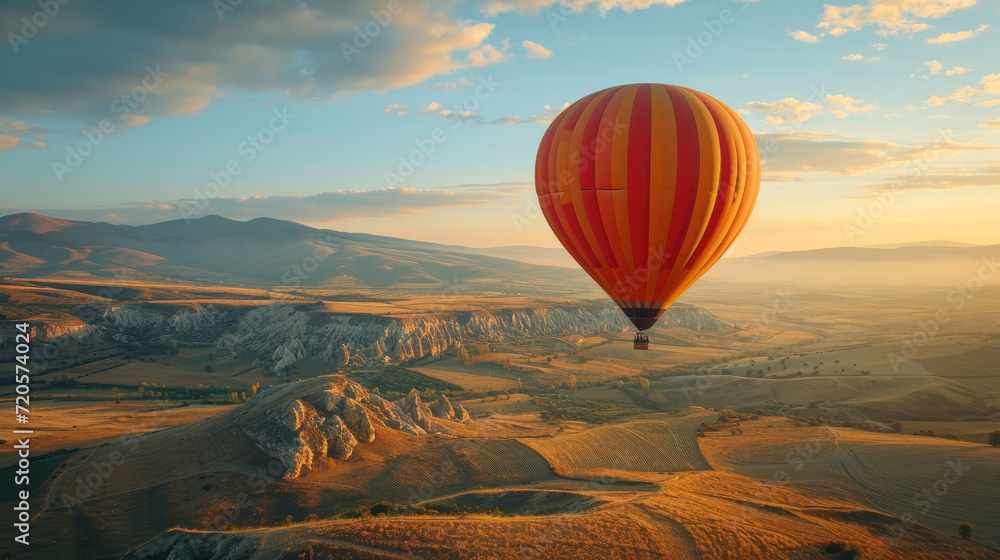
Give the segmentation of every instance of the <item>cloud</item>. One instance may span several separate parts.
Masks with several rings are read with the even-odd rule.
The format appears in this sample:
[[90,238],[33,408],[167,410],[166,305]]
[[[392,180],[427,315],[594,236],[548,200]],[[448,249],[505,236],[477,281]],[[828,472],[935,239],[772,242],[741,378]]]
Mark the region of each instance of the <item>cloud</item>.
[[[378,218],[397,217],[426,213],[438,209],[494,203],[517,195],[510,189],[440,189],[384,188],[370,191],[344,190],[324,192],[309,196],[261,195],[246,197],[223,197],[208,199],[208,206],[197,215],[218,214],[232,219],[245,220],[261,217],[269,217],[309,223],[335,223],[353,219],[372,217]],[[66,219],[93,221],[105,221],[110,219],[117,223],[140,225],[185,217],[184,210],[190,209],[195,202],[191,200],[139,202],[112,208],[72,209],[10,209],[10,213],[28,211]],[[114,214],[115,218],[106,218],[109,213]]]
[[521,44],[528,51],[527,58],[549,58],[553,53],[551,50],[530,40],[526,40]]
[[453,111],[448,109],[444,109],[442,104],[438,102],[431,102],[426,106],[419,110],[419,114],[453,121],[473,121],[477,122],[482,120],[481,116],[473,111],[463,110]]
[[971,68],[967,68],[959,66],[957,66],[945,72],[945,76],[961,75],[966,73],[972,70]]
[[20,143],[21,139],[17,136],[5,134],[0,134],[0,151],[11,149],[17,147]]
[[408,110],[408,106],[404,104],[390,104],[383,110],[384,114],[395,113],[399,115],[403,115],[407,114]]
[[[51,131],[33,124],[28,123],[22,120],[14,121],[8,119],[4,117],[0,116],[0,151],[10,149],[21,146],[22,147],[44,148],[48,145],[41,141]],[[30,145],[23,142],[30,142]]]
[[[1000,73],[997,73],[984,76],[977,86],[966,86],[955,90],[952,94],[945,96],[933,96],[924,102],[934,106],[943,106],[948,101],[956,101],[960,103],[967,103],[975,99],[984,95],[991,95],[1000,96]],[[993,106],[993,99],[981,102],[983,106]]]
[[978,103],[976,103],[976,105],[986,107],[988,108],[1000,105],[1000,99],[990,99],[992,100],[988,100]]
[[[243,2],[217,15],[216,10],[231,5],[225,2],[156,3],[140,6],[129,0],[75,3],[73,17],[52,17],[44,30],[44,40],[34,40],[17,55],[10,49],[0,50],[0,114],[32,115],[57,113],[92,120],[115,117],[112,101],[141,87],[150,67],[164,76],[161,82],[146,91],[140,105],[141,114],[151,116],[199,113],[223,95],[231,97],[238,92],[275,93],[298,99],[330,101],[342,95],[365,91],[382,92],[419,84],[431,78],[509,59],[502,44],[488,44],[495,25],[455,15],[455,3],[405,2],[383,30],[371,13],[386,10],[385,0],[357,0],[349,2]],[[38,11],[34,0],[12,0],[0,3],[0,31],[13,31],[23,15]],[[376,26],[380,32],[370,37],[365,30]]]
[[976,36],[978,33],[989,29],[990,25],[984,24],[975,29],[952,33],[945,33],[936,37],[925,39],[925,44],[946,44],[969,39]]
[[454,121],[472,121],[477,122],[482,120],[482,117],[476,112],[467,110],[455,111],[444,109],[445,110],[438,111],[435,116],[442,119]]
[[929,29],[933,26],[920,20],[942,18],[958,10],[974,7],[978,0],[871,0],[866,4],[858,4],[847,6],[839,6],[826,3],[817,27],[834,36],[841,36],[850,31],[858,31],[868,26],[876,26],[878,36],[888,36],[901,34],[911,34]]
[[804,177],[785,174],[774,174],[770,175],[764,175],[760,178],[762,182],[780,183],[793,182],[801,182],[806,181]]
[[434,83],[434,87],[447,91],[450,91],[464,88],[473,85],[473,83],[465,78],[461,78],[454,82],[438,82]]
[[788,122],[803,122],[821,114],[824,112],[822,105],[806,101],[800,101],[794,98],[789,97],[775,102],[749,102],[745,105],[750,110],[767,115],[766,119],[770,124],[781,125]]
[[853,54],[842,56],[842,60],[865,62],[872,63],[877,62],[881,60],[881,58],[876,56],[867,58],[860,53],[855,53]]
[[874,104],[864,104],[863,100],[858,100],[851,97],[838,94],[839,95],[827,95],[826,100],[831,106],[836,108],[830,110],[839,118],[844,118],[853,113],[869,112],[875,109]]
[[891,188],[895,190],[903,189],[910,190],[950,190],[967,188],[995,187],[1000,186],[1000,165],[995,162],[990,162],[979,164],[947,167],[928,173],[896,173],[881,182],[866,186],[875,190]]
[[[628,13],[638,10],[650,8],[652,6],[661,6],[672,7],[679,4],[685,3],[686,0],[563,0],[556,2],[552,0],[481,0],[480,5],[480,12],[489,17],[494,17],[500,14],[512,12],[524,15],[541,13],[546,8],[557,5],[573,13],[579,13],[589,6],[595,6],[602,15],[614,9],[621,9]],[[752,4],[760,0],[749,0]],[[563,13],[560,9],[559,13]]]
[[798,30],[794,31],[786,30],[789,36],[793,39],[800,42],[814,44],[819,42],[820,38],[807,32],[803,30]]
[[474,67],[478,67],[501,62],[510,59],[511,55],[507,54],[508,44],[504,41],[499,49],[493,45],[487,44],[480,48],[469,53],[466,58],[469,66]]
[[1000,119],[999,119],[987,122],[978,125],[978,127],[983,128],[1000,128]]
[[510,126],[519,124],[536,123],[546,124],[552,122],[558,114],[562,112],[565,108],[569,107],[568,103],[559,108],[554,111],[552,107],[547,105],[542,107],[544,113],[540,115],[532,115],[528,117],[512,116],[504,118],[488,121],[489,124],[500,124]]
[[943,165],[947,158],[960,155],[990,152],[1000,152],[1000,145],[992,145],[979,142],[960,142],[949,139],[944,133],[936,140],[919,144],[903,144],[875,139],[859,139],[831,133],[804,132],[782,133],[756,133],[758,145],[768,154],[763,167],[765,174],[798,174],[808,172],[820,172],[832,175],[851,176],[862,176],[885,170],[897,168],[903,172],[919,171],[929,173]]
[[888,44],[884,43],[875,43],[871,45],[871,47],[879,51],[883,51],[887,48]]
[[940,73],[943,68],[943,64],[936,60],[926,61],[919,67],[913,73],[908,76],[912,78],[922,74],[926,69],[927,75],[923,75],[923,79],[929,79],[928,75],[932,76]]
[[443,107],[440,103],[436,102],[431,102],[426,106],[419,111],[420,114],[426,114],[433,113],[439,110]]
[[136,114],[128,114],[122,121],[124,125],[129,127],[140,126],[148,123],[150,120],[148,117]]
[[523,187],[534,187],[535,183],[532,181],[510,181],[512,182],[492,183],[484,183],[462,184],[461,187],[476,188],[485,188],[508,187],[514,187],[519,189]]

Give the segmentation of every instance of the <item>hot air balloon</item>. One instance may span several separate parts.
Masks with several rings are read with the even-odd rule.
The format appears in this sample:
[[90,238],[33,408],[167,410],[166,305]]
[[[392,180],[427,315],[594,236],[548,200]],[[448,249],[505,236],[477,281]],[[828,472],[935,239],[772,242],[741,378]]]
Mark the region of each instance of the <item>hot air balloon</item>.
[[636,327],[635,349],[649,348],[645,333],[668,308],[719,260],[744,228],[755,204],[760,184],[760,158],[753,134],[737,113],[717,99],[689,88],[662,84],[634,84],[609,88],[584,97],[561,112],[549,126],[539,146],[535,171],[536,190],[543,214],[558,239],[577,262],[617,304]]

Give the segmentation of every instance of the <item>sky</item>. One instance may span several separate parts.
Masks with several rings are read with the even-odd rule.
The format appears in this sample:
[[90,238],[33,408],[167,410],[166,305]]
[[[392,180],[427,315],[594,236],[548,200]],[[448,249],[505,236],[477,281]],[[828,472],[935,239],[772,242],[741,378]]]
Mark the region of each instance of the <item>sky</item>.
[[240,220],[269,216],[326,228],[480,247],[516,245],[559,246],[539,211],[533,185],[534,157],[546,127],[565,106],[599,89],[626,83],[656,82],[686,86],[712,95],[738,111],[756,134],[765,167],[755,214],[730,254],[933,240],[1000,243],[997,215],[1000,199],[1000,4],[990,0],[863,0],[857,4],[795,0],[564,0],[456,0],[430,3],[411,0],[298,1],[208,0],[151,3],[122,0],[5,0],[0,10],[0,214],[30,211],[67,219],[140,224],[217,214]]

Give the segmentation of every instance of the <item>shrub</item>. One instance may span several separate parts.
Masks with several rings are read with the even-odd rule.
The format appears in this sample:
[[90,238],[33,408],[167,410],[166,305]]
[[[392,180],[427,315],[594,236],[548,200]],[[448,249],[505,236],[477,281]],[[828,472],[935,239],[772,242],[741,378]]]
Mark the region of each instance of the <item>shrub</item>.
[[372,505],[369,511],[372,516],[383,515],[397,515],[397,509],[396,505],[388,502],[381,502],[376,504]]
[[991,446],[996,447],[1000,447],[1000,430],[995,430],[989,434],[989,439],[988,441]]
[[971,523],[967,522],[964,522],[959,525],[958,530],[959,535],[963,538],[967,540],[971,538],[974,529]]

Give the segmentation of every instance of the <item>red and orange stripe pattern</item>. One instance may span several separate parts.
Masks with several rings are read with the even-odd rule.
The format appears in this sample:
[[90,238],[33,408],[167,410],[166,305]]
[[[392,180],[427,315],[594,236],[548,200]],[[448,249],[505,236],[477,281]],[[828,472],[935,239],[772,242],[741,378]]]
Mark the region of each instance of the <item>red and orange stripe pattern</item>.
[[634,84],[605,89],[581,99],[563,111],[547,129],[537,153],[535,179],[540,205],[551,228],[570,254],[617,303],[640,331],[650,328],[674,301],[720,259],[747,223],[760,189],[760,158],[752,132],[735,111],[709,95],[687,88],[660,84]]

